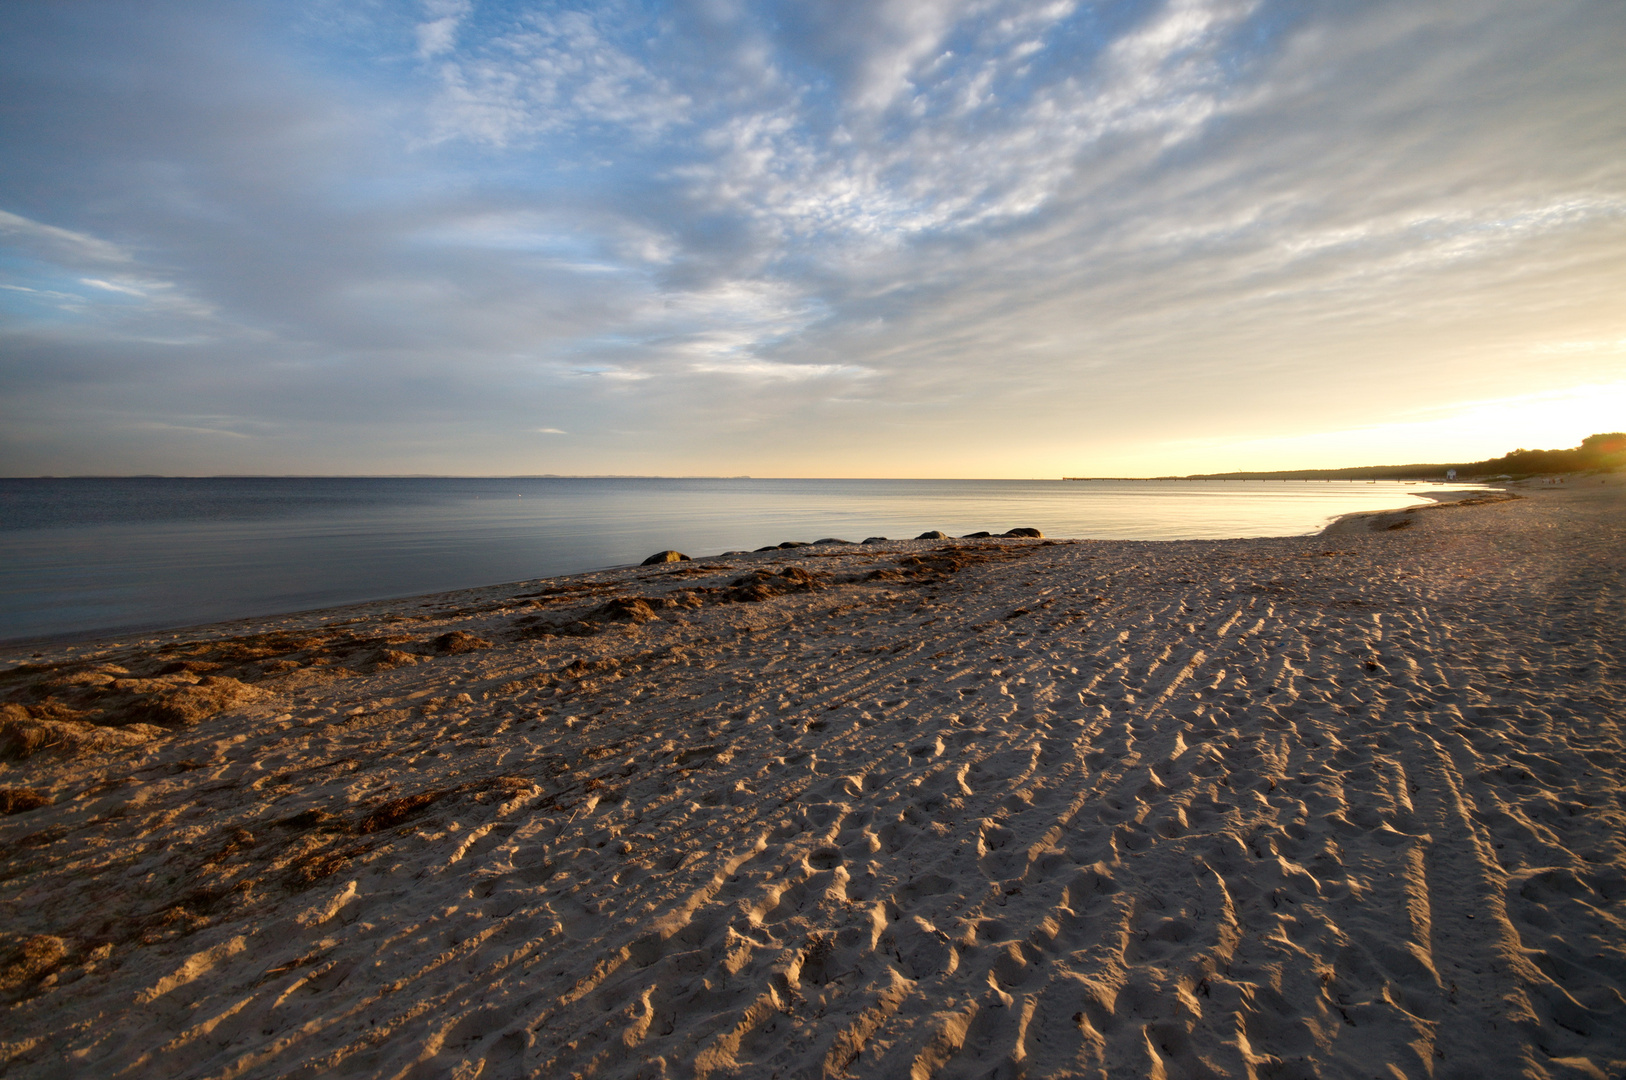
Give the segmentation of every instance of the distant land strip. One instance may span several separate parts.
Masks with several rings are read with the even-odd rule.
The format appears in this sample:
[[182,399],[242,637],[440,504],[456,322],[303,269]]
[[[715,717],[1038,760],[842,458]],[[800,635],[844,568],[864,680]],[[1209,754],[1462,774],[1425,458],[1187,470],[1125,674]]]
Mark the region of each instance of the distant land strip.
[[[1499,458],[1476,462],[1448,464],[1421,464],[1271,471],[1250,471],[1141,478],[1159,480],[1443,480],[1455,469],[1457,479],[1500,479],[1515,480],[1534,475],[1626,470],[1626,432],[1591,434],[1576,448],[1560,450],[1515,450]],[[1062,477],[1066,480],[1131,479],[1106,477]]]

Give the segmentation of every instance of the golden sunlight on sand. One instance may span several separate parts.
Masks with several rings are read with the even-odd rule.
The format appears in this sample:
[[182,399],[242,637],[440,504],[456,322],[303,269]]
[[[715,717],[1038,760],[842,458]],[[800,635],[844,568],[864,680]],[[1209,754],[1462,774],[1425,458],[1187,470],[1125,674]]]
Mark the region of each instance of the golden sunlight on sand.
[[7,1076],[749,1077],[860,1076],[1604,1077],[1626,1073],[1626,867],[1622,745],[1626,487],[1613,481],[1353,519],[1316,538],[1148,543],[992,539],[822,546],[607,572],[220,627],[139,642],[52,649],[4,676],[4,1070]]

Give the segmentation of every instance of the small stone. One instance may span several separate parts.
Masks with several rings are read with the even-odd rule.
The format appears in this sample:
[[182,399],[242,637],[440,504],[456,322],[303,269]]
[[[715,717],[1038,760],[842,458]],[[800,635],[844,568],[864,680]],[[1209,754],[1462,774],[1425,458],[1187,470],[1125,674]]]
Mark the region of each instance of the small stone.
[[1004,537],[1019,538],[1043,538],[1042,532],[1036,528],[1026,527],[1020,527],[1009,530],[1003,534]]
[[889,542],[888,538],[880,536],[873,536],[865,539],[862,543],[867,545],[872,544]]
[[646,566],[685,561],[691,561],[689,556],[674,550],[669,549],[657,553],[643,560],[641,565]]
[[917,540],[943,540],[951,538],[946,533],[940,530],[929,530],[916,537]]
[[960,537],[963,539],[971,539],[990,538],[994,535],[988,531],[977,531]]

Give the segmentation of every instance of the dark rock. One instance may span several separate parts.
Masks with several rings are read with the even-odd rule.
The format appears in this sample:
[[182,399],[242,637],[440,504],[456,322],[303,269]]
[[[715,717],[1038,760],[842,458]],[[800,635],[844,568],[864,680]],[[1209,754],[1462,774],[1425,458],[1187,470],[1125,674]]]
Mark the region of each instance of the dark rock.
[[945,532],[938,530],[929,530],[916,537],[917,540],[942,540],[951,538]]
[[814,545],[852,545],[851,541],[835,538],[824,538],[813,542]]
[[1020,527],[1009,530],[1001,535],[1005,537],[1018,538],[1043,538],[1042,532],[1036,528],[1026,527]]
[[646,566],[683,561],[691,561],[689,556],[674,550],[669,549],[657,553],[645,559],[640,565]]
[[792,549],[811,545],[807,542],[785,541],[776,546],[780,549]]
[[963,539],[972,539],[991,538],[994,534],[987,531],[977,531],[960,537]]
[[888,538],[877,536],[867,538],[861,543],[866,544],[872,544],[889,542]]
[[755,553],[775,551],[779,549],[777,545],[768,545],[754,550]]

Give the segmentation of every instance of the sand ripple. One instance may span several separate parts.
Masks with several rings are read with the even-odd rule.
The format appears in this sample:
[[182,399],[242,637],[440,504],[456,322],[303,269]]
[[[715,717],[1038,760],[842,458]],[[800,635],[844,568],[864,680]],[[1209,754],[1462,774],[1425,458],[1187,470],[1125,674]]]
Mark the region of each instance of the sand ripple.
[[[36,658],[41,683],[111,663],[130,673],[187,654],[256,689],[228,711],[109,749],[44,750],[6,766],[0,783],[51,801],[5,817],[6,1076],[273,1076],[328,1070],[367,1076],[1620,1076],[1626,1069],[1626,858],[1623,828],[1623,492],[1607,485],[1411,515],[1404,531],[1356,524],[1316,539],[1173,543],[927,542],[805,549],[486,590]],[[244,654],[247,630],[298,646]]]

